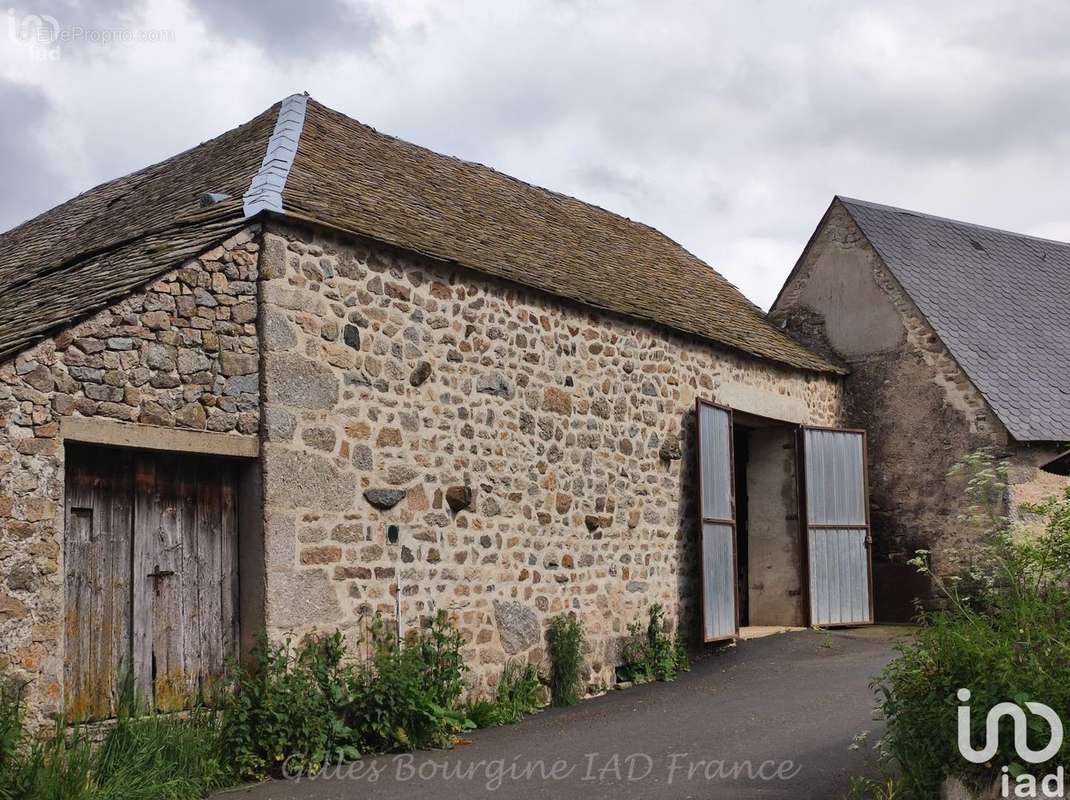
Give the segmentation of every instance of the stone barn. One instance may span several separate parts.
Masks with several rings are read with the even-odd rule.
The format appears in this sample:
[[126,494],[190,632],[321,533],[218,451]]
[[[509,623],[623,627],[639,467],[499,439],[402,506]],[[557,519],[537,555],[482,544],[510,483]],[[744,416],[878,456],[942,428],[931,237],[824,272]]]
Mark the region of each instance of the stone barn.
[[452,615],[465,635],[473,689],[491,686],[508,658],[544,663],[544,626],[551,615],[574,611],[587,627],[591,682],[612,682],[619,639],[653,602],[661,603],[694,644],[733,637],[741,624],[863,623],[872,619],[862,433],[841,430],[843,368],[791,339],[714,270],[655,230],[579,201],[384,135],[297,94],[228,133],[154,166],[93,189],[0,237],[0,656],[27,679],[36,714],[94,721],[113,714],[117,679],[128,668],[145,697],[161,708],[178,708],[262,634],[277,638],[339,628],[358,638],[372,614],[383,614],[403,635],[441,609]]
[[954,574],[977,543],[978,530],[958,521],[963,507],[962,482],[946,479],[949,468],[975,449],[988,448],[1011,462],[1007,506],[1013,518],[1021,519],[1020,504],[1061,491],[1066,479],[1040,470],[1064,449],[1070,433],[1070,245],[842,197],[834,198],[772,308],[772,317],[802,341],[851,370],[845,381],[845,422],[868,429],[878,619],[905,620],[912,616],[914,598],[927,598],[929,587],[906,562],[918,548],[929,550],[935,573]]

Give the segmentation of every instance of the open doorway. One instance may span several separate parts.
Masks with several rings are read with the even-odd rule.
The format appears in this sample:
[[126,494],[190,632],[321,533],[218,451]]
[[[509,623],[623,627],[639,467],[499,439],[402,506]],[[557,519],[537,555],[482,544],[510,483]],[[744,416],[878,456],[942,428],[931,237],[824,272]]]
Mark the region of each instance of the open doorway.
[[799,523],[797,425],[737,412],[733,415],[736,518],[737,581],[739,604],[739,626],[744,627],[800,627],[806,624],[805,560]]
[[701,523],[700,555],[703,638],[706,643],[743,638],[809,625],[840,626],[872,624],[873,605],[864,431],[800,425],[741,412],[701,399],[696,400],[698,467],[697,508]]

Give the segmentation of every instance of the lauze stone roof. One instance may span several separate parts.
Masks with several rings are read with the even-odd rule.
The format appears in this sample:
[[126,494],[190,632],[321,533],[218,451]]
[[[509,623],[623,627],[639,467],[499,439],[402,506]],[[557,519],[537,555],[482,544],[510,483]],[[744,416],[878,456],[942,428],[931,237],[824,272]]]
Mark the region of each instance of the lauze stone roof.
[[[35,340],[99,308],[236,232],[252,215],[274,213],[335,228],[520,283],[559,296],[706,338],[751,355],[794,367],[823,372],[842,371],[771,325],[764,314],[716,271],[656,230],[581,201],[521,182],[486,167],[445,156],[379,133],[306,97],[295,94],[244,125],[159,164],[95,188],[0,236],[0,358],[9,357]],[[230,196],[203,208],[197,197],[207,193]]]
[[1028,236],[841,197],[841,201],[886,265],[1013,436],[1020,441],[1070,441],[1070,244]]

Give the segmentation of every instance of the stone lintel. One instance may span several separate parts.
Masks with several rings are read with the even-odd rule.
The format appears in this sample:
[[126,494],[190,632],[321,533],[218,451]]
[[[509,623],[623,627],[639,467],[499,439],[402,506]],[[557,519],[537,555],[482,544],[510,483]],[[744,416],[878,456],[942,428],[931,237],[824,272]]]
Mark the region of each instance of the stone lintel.
[[259,437],[252,436],[191,430],[81,417],[63,417],[60,426],[60,436],[63,440],[120,447],[213,455],[244,458],[256,458],[259,454]]
[[767,389],[737,383],[727,382],[720,385],[716,392],[717,402],[730,407],[735,410],[777,420],[798,424],[806,424],[811,423],[806,403],[803,399],[780,394]]

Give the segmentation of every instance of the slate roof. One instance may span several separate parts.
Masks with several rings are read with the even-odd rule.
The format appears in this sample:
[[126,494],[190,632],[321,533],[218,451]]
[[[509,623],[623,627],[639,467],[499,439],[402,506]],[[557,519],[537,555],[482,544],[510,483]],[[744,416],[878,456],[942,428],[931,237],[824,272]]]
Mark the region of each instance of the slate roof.
[[1070,244],[1014,233],[843,197],[838,198],[893,274],[1011,434],[1019,441],[1070,441]]
[[[93,188],[0,236],[0,361],[17,353],[48,333],[104,306],[230,236],[245,225],[240,198],[262,161],[265,144],[276,122],[276,106],[242,126],[158,164]],[[196,197],[203,192],[229,193],[235,199],[202,210]]]
[[[96,188],[0,236],[0,359],[8,357],[44,335],[106,304],[236,231],[250,217],[269,212],[326,225],[487,273],[557,295],[699,336],[758,357],[801,369],[836,373],[844,371],[790,338],[715,270],[654,229],[570,197],[524,183],[481,165],[452,158],[385,135],[301,95],[294,95],[240,127],[158,165]],[[234,198],[200,210],[196,197],[204,192],[223,192]]]

